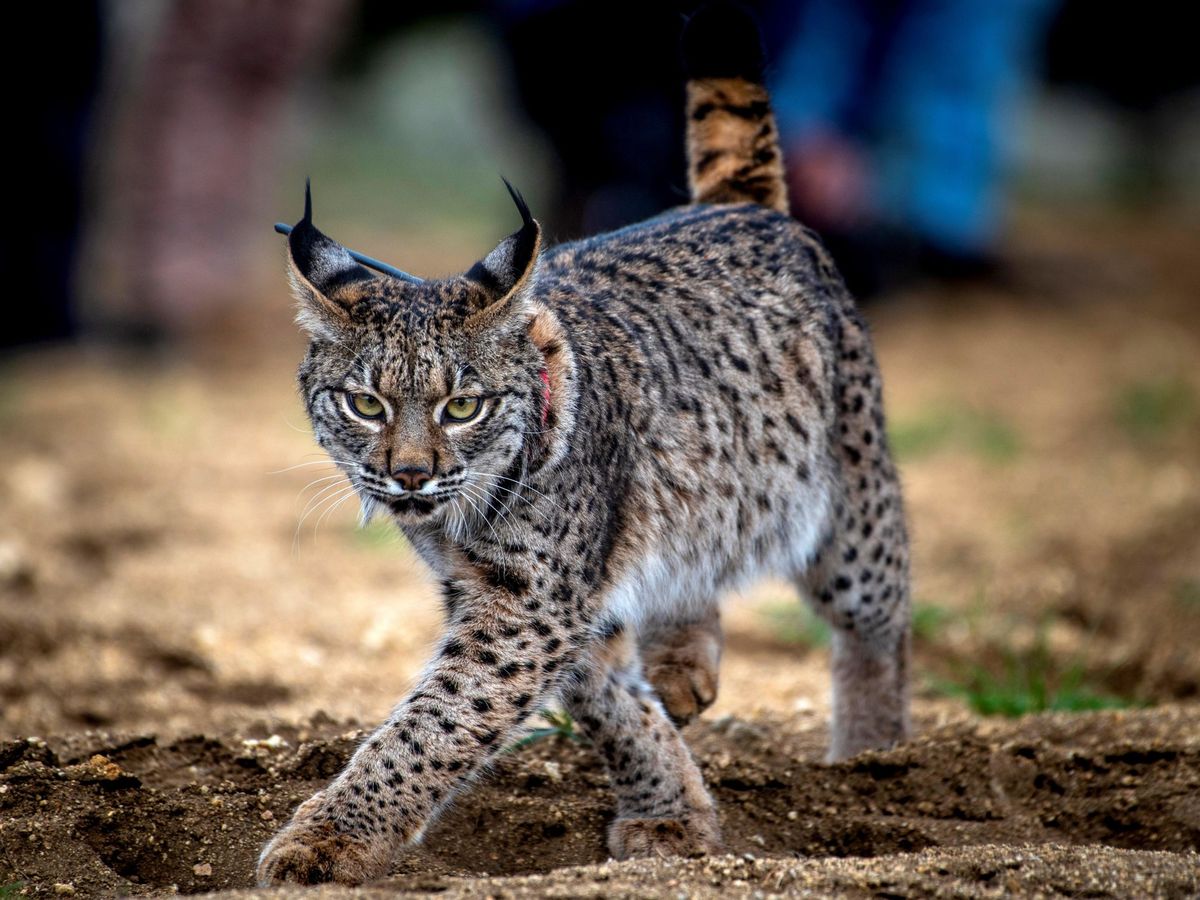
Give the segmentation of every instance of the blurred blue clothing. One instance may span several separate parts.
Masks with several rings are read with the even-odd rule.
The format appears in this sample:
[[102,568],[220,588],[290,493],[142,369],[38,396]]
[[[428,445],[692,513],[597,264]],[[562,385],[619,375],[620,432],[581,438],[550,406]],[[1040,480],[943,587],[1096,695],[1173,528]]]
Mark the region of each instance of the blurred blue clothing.
[[808,0],[798,16],[794,39],[787,42],[772,79],[773,98],[786,149],[818,130],[854,137],[871,154],[875,208],[886,224],[907,230],[947,253],[985,256],[993,245],[1000,221],[1006,138],[1012,133],[1012,104],[1033,73],[1034,49],[1056,0]]

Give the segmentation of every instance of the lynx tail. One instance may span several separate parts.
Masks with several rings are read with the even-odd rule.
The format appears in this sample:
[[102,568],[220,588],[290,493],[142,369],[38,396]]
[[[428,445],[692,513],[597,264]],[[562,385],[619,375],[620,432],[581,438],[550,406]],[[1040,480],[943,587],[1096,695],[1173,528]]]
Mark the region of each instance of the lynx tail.
[[751,13],[732,3],[714,3],[703,8],[688,21],[683,34],[683,54],[687,75],[687,152],[691,198],[694,203],[755,203],[783,212],[788,212],[787,192],[776,124],[763,81],[764,56],[758,27]]

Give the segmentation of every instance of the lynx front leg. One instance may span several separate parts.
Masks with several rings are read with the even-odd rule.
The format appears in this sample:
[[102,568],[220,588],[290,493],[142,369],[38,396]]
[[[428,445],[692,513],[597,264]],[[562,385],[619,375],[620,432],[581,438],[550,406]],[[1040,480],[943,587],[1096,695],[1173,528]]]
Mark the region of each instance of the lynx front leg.
[[635,640],[619,626],[610,631],[564,689],[567,707],[603,755],[617,800],[617,817],[609,829],[609,849],[616,859],[647,856],[691,856],[722,852],[721,835],[715,806],[704,785],[702,776],[680,735],[641,676]]
[[412,694],[397,707],[387,721],[359,748],[344,771],[325,789],[298,807],[291,822],[264,848],[257,872],[259,884],[339,882],[356,884],[385,875],[398,849],[417,838],[437,813],[514,735],[523,719],[557,689],[563,671],[576,666],[586,615],[575,609],[571,590],[539,576],[554,592],[530,592],[523,578],[492,575],[489,584],[464,582],[451,585],[447,603],[451,611],[449,628],[437,655]]
[[647,680],[651,683],[671,718],[679,727],[688,724],[713,703],[717,697],[720,660],[723,642],[719,608],[714,598],[700,618],[681,624],[677,622],[654,623],[647,627],[639,642]]

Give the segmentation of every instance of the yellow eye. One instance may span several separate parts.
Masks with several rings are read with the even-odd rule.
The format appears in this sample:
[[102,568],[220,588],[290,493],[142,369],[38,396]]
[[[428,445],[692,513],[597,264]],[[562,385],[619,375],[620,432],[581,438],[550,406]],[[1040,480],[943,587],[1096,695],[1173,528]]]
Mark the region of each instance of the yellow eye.
[[385,411],[382,403],[376,396],[362,392],[349,394],[352,407],[357,414],[365,418],[372,419],[382,418]]
[[472,419],[478,412],[481,406],[480,399],[476,397],[457,397],[448,401],[445,407],[445,416],[449,419],[455,421],[464,421]]

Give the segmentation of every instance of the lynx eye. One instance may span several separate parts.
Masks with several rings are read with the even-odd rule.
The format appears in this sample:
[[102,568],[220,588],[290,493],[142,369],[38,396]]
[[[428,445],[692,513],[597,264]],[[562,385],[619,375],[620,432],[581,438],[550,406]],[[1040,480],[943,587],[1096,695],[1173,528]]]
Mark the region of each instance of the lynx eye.
[[479,397],[457,397],[449,400],[444,408],[444,417],[451,421],[463,422],[474,418],[480,410],[481,404]]
[[354,411],[363,418],[372,419],[378,419],[383,417],[385,411],[382,402],[376,397],[370,394],[361,392],[349,393],[350,403]]

